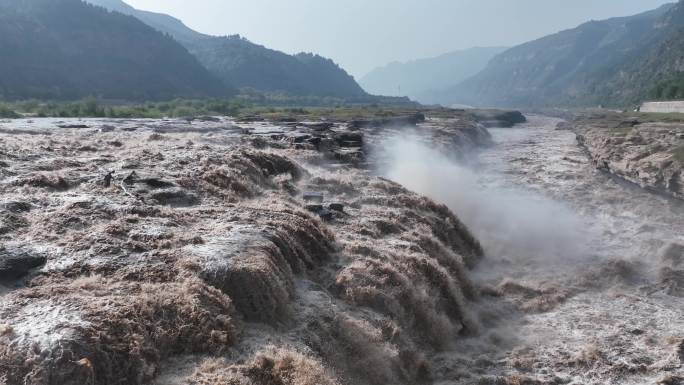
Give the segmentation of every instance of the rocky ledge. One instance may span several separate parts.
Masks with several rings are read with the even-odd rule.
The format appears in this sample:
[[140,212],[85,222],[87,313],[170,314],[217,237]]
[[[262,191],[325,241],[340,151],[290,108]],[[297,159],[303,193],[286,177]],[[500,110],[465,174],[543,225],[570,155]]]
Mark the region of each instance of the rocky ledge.
[[510,128],[515,126],[515,125],[527,122],[527,118],[519,111],[509,110],[481,109],[471,109],[466,112],[486,128]]
[[579,143],[586,148],[598,168],[653,191],[684,199],[684,117],[679,121],[668,116],[660,117],[655,114],[629,116],[617,113],[594,113],[575,118],[571,125],[576,132]]
[[478,296],[467,275],[483,255],[479,243],[449,209],[390,181],[374,176],[367,166],[369,144],[406,127],[429,135],[453,153],[489,143],[488,132],[469,116],[456,112],[433,118],[412,117],[378,122],[208,119],[195,121],[155,120],[17,121],[5,124],[0,135],[0,191],[2,195],[0,245],[0,383],[5,384],[331,384],[417,384],[440,379],[430,360],[434,352],[446,349],[460,336],[478,333],[478,324],[467,304]]

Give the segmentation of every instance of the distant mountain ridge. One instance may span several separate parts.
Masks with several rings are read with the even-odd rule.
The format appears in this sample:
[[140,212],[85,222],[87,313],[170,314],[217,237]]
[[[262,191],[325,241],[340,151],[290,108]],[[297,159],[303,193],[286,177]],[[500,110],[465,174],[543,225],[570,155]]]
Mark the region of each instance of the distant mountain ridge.
[[229,96],[233,91],[210,74],[188,51],[175,41],[134,18],[110,13],[77,0],[0,0],[0,98],[9,99],[41,98],[48,99],[74,99],[90,96],[113,99],[145,100],[208,96]]
[[369,96],[350,75],[331,60],[312,54],[290,55],[255,44],[238,36],[227,36],[221,37],[206,35],[193,30],[186,26],[179,20],[168,15],[138,10],[119,0],[85,0],[92,4],[101,6],[110,10],[133,16],[154,28],[172,36],[183,45],[213,74],[227,83],[239,88],[249,88],[261,91],[274,92],[281,92],[298,96],[338,97],[343,98],[363,98]]
[[186,26],[182,21],[172,16],[164,14],[139,10],[120,0],[82,0],[82,1],[105,8],[111,11],[115,11],[126,15],[133,16],[141,21],[157,30],[169,34],[180,42],[186,42],[199,39],[212,37],[195,31]]
[[[627,69],[625,76],[621,77],[622,83],[616,86],[626,90],[635,89],[640,101],[646,98],[659,100],[674,99],[684,99],[684,1],[680,1],[677,5],[670,10],[661,21],[661,27],[666,30],[665,38],[648,52],[643,59],[632,63]],[[631,101],[637,101],[633,96]],[[637,87],[633,87],[636,83]]]
[[476,47],[452,52],[436,57],[416,60],[408,62],[395,62],[375,69],[361,79],[360,83],[369,93],[397,96],[408,96],[423,103],[440,103],[440,90],[453,86],[481,71],[495,55],[507,50],[503,47]]
[[606,105],[611,106],[623,106],[637,103],[645,98],[657,96],[657,84],[676,82],[683,69],[682,44],[684,21],[684,0],[677,4],[668,4],[655,10],[632,16],[585,23],[576,28],[560,32],[510,49],[492,59],[487,67],[480,73],[445,92],[443,98],[446,103],[461,103],[482,106],[507,107],[586,106]]

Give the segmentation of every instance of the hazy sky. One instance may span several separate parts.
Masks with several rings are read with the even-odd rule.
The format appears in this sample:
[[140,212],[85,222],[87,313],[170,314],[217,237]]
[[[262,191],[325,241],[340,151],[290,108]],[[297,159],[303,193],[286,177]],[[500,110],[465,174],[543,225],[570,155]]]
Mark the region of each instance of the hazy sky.
[[358,78],[374,68],[392,61],[402,61],[438,55],[453,50],[477,46],[511,46],[571,27],[590,20],[629,15],[651,9],[675,0],[125,0],[136,8],[167,13],[179,18],[192,28],[205,33],[217,35],[239,34],[254,42],[289,53],[314,52],[331,58]]

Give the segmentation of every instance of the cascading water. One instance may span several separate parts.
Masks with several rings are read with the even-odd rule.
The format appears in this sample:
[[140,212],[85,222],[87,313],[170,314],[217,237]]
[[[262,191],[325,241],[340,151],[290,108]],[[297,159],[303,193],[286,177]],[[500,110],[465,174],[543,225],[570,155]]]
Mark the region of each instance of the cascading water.
[[463,343],[462,353],[449,353],[440,358],[445,371],[452,371],[455,383],[473,381],[461,368],[487,362],[481,369],[485,376],[523,377],[546,381],[541,383],[624,384],[652,383],[681,373],[679,353],[684,335],[684,301],[671,286],[679,285],[663,278],[663,251],[684,243],[684,203],[653,194],[596,170],[577,143],[573,132],[556,130],[559,119],[532,116],[529,123],[511,128],[490,129],[495,145],[480,152],[470,166],[459,165],[414,137],[396,137],[384,143],[385,176],[449,206],[482,242],[487,255],[474,274],[484,293],[480,303],[483,334]]

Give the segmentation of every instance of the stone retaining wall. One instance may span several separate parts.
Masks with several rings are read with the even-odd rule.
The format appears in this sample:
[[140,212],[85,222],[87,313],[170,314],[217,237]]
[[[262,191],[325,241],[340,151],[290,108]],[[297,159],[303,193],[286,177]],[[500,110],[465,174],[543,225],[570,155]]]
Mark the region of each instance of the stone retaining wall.
[[684,101],[665,101],[663,102],[644,102],[641,107],[641,112],[669,113],[684,113]]

